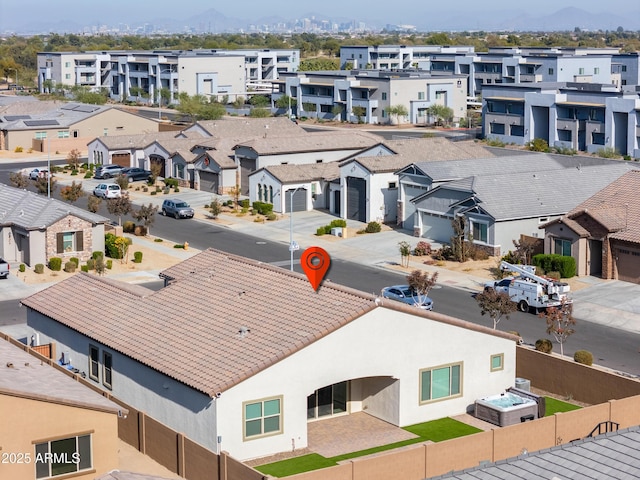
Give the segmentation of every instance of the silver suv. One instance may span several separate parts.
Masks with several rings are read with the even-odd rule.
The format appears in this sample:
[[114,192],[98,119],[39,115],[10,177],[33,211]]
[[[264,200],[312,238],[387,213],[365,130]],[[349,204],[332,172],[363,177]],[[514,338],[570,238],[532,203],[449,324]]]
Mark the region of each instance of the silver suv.
[[163,201],[162,208],[162,214],[166,216],[172,216],[176,218],[193,218],[194,214],[194,210],[190,207],[188,203],[180,199],[168,199]]
[[107,179],[115,177],[119,175],[123,171],[124,167],[114,164],[109,164],[107,165],[103,165],[97,168],[95,173],[94,178],[99,179]]

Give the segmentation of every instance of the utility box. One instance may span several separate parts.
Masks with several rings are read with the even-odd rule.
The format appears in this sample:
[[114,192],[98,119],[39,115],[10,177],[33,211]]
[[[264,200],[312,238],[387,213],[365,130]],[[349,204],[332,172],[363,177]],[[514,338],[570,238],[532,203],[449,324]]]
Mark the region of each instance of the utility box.
[[522,378],[516,378],[515,381],[515,388],[526,391],[530,391],[531,389],[531,385],[530,380]]
[[339,237],[342,237],[343,235],[343,228],[341,227],[335,227],[331,228],[331,235]]

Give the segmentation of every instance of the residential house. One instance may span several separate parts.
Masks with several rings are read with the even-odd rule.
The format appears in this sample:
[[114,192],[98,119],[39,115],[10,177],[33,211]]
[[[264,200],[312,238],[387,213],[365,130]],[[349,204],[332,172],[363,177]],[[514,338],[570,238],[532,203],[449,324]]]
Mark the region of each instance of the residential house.
[[483,134],[488,138],[519,145],[523,145],[536,139],[543,139],[550,146],[592,153],[606,149],[616,150],[620,154],[640,159],[640,99],[637,91],[621,89],[609,84],[569,83],[540,83],[524,85],[491,85],[483,88]]
[[[278,92],[271,96],[275,102],[284,95],[295,99],[292,111],[299,117],[310,117],[333,120],[338,118],[342,121],[375,124],[403,123],[424,124],[434,120],[429,118],[428,108],[434,105],[442,105],[451,108],[454,122],[467,117],[467,77],[463,75],[442,76],[412,69],[395,71],[377,70],[362,70],[283,73],[276,83],[279,87]],[[389,107],[403,106],[406,110],[408,115],[397,117],[389,113]]]
[[565,215],[542,226],[545,232],[545,252],[575,257],[577,267],[577,274],[583,276],[598,275],[606,279],[616,279],[640,284],[640,208],[634,200],[640,188],[640,171],[633,170],[621,176],[572,209]]
[[5,261],[23,263],[30,266],[38,264],[47,264],[52,257],[59,257],[63,259],[63,263],[73,256],[83,261],[91,258],[93,252],[100,251],[104,252],[105,226],[111,221],[107,218],[87,211],[64,202],[28,191],[0,184],[0,255]]
[[289,164],[294,165],[335,162],[380,142],[380,137],[366,132],[343,131],[316,132],[299,135],[274,137],[266,134],[261,137],[255,137],[237,144],[234,148],[236,162],[240,168],[240,185],[244,194],[250,194],[249,187],[249,174],[266,166]]
[[252,203],[256,201],[273,204],[273,211],[279,213],[331,208],[330,185],[339,179],[339,165],[336,161],[327,163],[269,165],[249,174],[249,198]]
[[544,236],[539,226],[562,216],[595,193],[633,168],[629,163],[548,170],[542,170],[486,175],[470,175],[464,178],[444,183],[413,199],[416,211],[414,229],[416,235],[447,244],[453,235],[452,220],[463,215],[468,226],[467,234],[475,245],[486,250],[490,255],[501,256],[513,247],[513,240],[519,240],[522,235],[533,237]]
[[0,428],[0,449],[3,459],[0,471],[3,479],[76,478],[82,480],[91,480],[118,467],[118,418],[127,415],[127,411],[107,398],[32,355],[3,337],[0,341],[0,355],[2,362],[0,369],[0,407],[4,413]]
[[157,122],[115,107],[76,103],[54,102],[47,102],[35,108],[34,102],[20,102],[5,107],[0,113],[0,150],[14,150],[21,148],[26,151],[31,149],[40,152],[67,152],[77,148],[84,156],[87,151],[87,143],[94,138],[112,135],[129,135],[158,131]]
[[[160,273],[167,286],[157,291],[81,273],[22,300],[27,310],[27,324],[45,341],[54,341],[74,359],[74,366],[88,372],[91,380],[127,404],[142,411],[212,451],[226,451],[236,459],[243,460],[306,448],[308,443],[307,423],[361,411],[395,425],[403,426],[465,412],[476,399],[505,390],[515,382],[516,336],[364,293],[327,281],[315,292],[304,275],[267,264],[209,249]],[[457,348],[450,348],[453,337]]]

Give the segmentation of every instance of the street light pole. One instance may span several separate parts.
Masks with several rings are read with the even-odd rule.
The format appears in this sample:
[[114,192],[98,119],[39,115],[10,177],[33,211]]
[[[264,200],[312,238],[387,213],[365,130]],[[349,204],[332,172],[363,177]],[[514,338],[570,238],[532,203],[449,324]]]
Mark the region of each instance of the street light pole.
[[51,196],[51,177],[50,156],[50,145],[49,132],[47,132],[47,177],[46,175],[47,181],[47,193],[49,199]]
[[299,250],[299,245],[293,239],[293,197],[297,190],[302,187],[297,187],[290,195],[290,244],[289,248],[290,252],[290,271],[293,271],[293,267],[294,253],[295,250]]
[[9,70],[11,70],[15,71],[15,76],[16,92],[18,89],[19,84],[18,77],[18,70],[14,68],[10,68]]

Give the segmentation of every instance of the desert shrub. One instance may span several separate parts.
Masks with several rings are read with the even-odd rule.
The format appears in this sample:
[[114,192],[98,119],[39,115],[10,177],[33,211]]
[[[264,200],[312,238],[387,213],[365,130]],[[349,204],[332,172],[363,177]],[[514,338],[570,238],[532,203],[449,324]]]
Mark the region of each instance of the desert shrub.
[[560,272],[555,271],[551,271],[546,273],[546,277],[550,278],[554,280],[560,280],[561,276]]
[[179,193],[180,191],[179,187],[177,185],[174,189],[175,194],[176,193]]
[[139,251],[135,251],[137,252],[134,252],[134,258],[133,262],[136,263],[140,263],[142,262],[143,252]]
[[15,154],[16,153],[20,153],[23,152],[23,147],[19,146],[14,149]]
[[75,263],[76,267],[78,267],[80,263],[80,261],[78,257],[72,257],[68,259],[70,260],[68,261]]
[[182,244],[176,244],[172,247],[174,248],[179,249],[184,249],[184,245]]
[[107,259],[109,260],[106,260],[106,268],[110,270],[111,270],[113,265],[113,261],[111,259]]
[[321,236],[325,234],[325,227],[318,227],[316,231],[316,236]]
[[248,213],[249,209],[248,205],[247,207],[243,206],[241,209],[241,213],[244,215],[246,215]]
[[76,263],[71,261],[67,261],[69,262],[66,262],[64,267],[64,271],[68,273],[73,273],[76,271],[77,267]]
[[268,221],[273,221],[277,220],[278,217],[276,213],[272,212],[270,213],[268,213],[266,217]]
[[453,250],[450,245],[446,245],[441,248],[433,253],[432,255],[435,260],[454,260],[455,258],[455,254]]
[[503,256],[502,256],[500,260],[509,263],[513,265],[516,265],[521,263],[521,259],[517,256],[515,252],[514,252],[510,250]]
[[77,169],[73,169],[72,171],[71,169],[71,175],[74,176],[78,175],[78,171]]
[[115,234],[111,233],[107,233],[105,236],[105,248],[107,256],[111,258],[118,259],[122,258],[120,250],[116,244],[116,239],[118,238]]
[[26,265],[24,264],[20,264],[19,266],[19,270],[22,274],[23,273],[26,271]]
[[429,255],[431,252],[431,244],[425,241],[419,241],[414,249],[414,255],[416,256],[420,256]]
[[53,271],[60,271],[61,269],[62,263],[62,259],[59,257],[53,257],[49,259],[49,268]]
[[346,220],[342,219],[335,219],[330,222],[330,228],[345,228],[347,227],[347,223]]
[[149,191],[148,187],[146,186],[145,185],[142,189],[142,191],[146,193],[147,192]]
[[96,259],[92,258],[91,258],[87,260],[87,268],[90,270],[94,270],[95,268]]
[[169,188],[173,188],[178,187],[178,180],[173,178],[166,178],[162,181],[164,181],[165,186]]
[[538,254],[533,256],[532,261],[533,265],[540,268],[549,275],[549,272],[559,272],[561,278],[570,278],[576,275],[576,263],[574,257],[564,256],[557,254]]
[[620,156],[620,154],[615,148],[611,147],[605,147],[596,151],[596,155],[602,158],[616,158]]
[[590,366],[593,364],[593,355],[591,352],[584,350],[579,350],[574,353],[574,362]]
[[332,229],[331,225],[326,225],[322,228],[324,228],[324,232],[325,234],[329,234],[331,233],[331,229]]
[[89,271],[89,266],[87,265],[83,265],[80,267],[82,272],[88,273]]
[[160,243],[158,242],[163,242],[163,239],[161,238],[156,238],[155,237],[154,242]]
[[552,342],[548,339],[538,339],[535,343],[535,350],[545,353],[551,353],[553,346]]
[[471,247],[469,251],[469,257],[473,260],[486,260],[490,257],[487,251],[474,245],[471,245]]
[[148,232],[148,230],[146,226],[142,225],[136,225],[134,229],[134,234],[137,236],[146,236]]
[[101,251],[95,251],[92,253],[92,257],[95,261],[96,260],[101,257],[104,257],[104,253]]
[[136,225],[135,226],[135,222],[131,221],[126,221],[124,222],[123,223],[123,232],[126,233],[133,233]]
[[273,204],[263,202],[259,202],[255,201],[257,202],[253,202],[253,210],[259,214],[263,215],[267,215],[271,213],[273,210]]
[[246,208],[248,212],[248,210],[250,206],[250,200],[248,199],[243,199],[239,201],[239,204],[242,209],[244,209]]
[[549,152],[550,150],[549,146],[547,141],[541,138],[534,138],[533,140],[526,143],[525,146],[528,150],[539,152]]
[[381,224],[375,221],[373,221],[368,223],[365,229],[366,233],[379,233],[381,230]]
[[[254,217],[254,222],[257,223],[264,223],[264,217],[260,215],[257,215],[255,219]],[[253,212],[252,215],[255,215]]]
[[84,179],[88,179],[92,178],[93,174],[91,171],[87,171],[84,176]]
[[35,273],[39,274],[43,274],[44,272],[44,264],[39,263],[34,266],[34,269]]
[[151,194],[149,195],[157,195],[157,191],[153,191],[149,193]]

